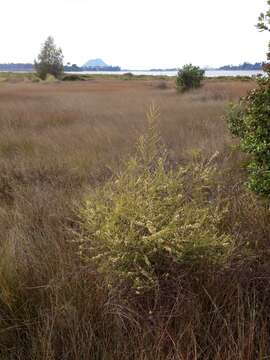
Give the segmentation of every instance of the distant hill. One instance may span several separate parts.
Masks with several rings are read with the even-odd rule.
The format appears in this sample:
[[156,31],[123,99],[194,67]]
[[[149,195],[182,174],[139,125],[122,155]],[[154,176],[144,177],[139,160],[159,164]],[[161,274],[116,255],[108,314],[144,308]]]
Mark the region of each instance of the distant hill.
[[[119,71],[122,69],[118,66],[114,66],[108,65],[101,59],[99,58],[97,59],[93,59],[86,62],[80,69],[80,71]],[[67,71],[69,71],[68,68]]]
[[91,67],[95,68],[99,67],[103,68],[101,67],[108,67],[109,65],[105,63],[102,59],[98,58],[99,59],[95,59],[89,60],[82,66],[87,68]]

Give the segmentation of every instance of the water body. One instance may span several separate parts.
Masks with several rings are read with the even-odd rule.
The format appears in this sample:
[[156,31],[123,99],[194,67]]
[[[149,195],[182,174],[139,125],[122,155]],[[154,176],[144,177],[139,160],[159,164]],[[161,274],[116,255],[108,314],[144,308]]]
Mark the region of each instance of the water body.
[[[167,76],[171,77],[177,75],[177,71],[153,71],[135,70],[131,70],[129,71],[93,71],[75,72],[78,74],[108,74],[121,75],[127,73],[131,73],[135,75],[142,75],[163,76]],[[209,77],[230,76],[256,76],[260,74],[263,74],[263,71],[257,70],[252,70],[248,71],[242,70],[235,71],[227,70],[206,70],[205,75],[205,76]]]

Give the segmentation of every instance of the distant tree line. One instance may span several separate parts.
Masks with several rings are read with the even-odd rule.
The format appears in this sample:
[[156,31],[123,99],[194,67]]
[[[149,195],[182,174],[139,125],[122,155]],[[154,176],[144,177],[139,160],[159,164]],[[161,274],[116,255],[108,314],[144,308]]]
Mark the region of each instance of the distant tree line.
[[[81,67],[76,64],[68,64],[64,66],[64,72],[70,72],[93,71],[121,71],[121,67],[117,66],[95,67]],[[34,64],[28,63],[2,63],[0,66],[0,71],[34,71]],[[217,70],[230,70],[232,71],[237,70],[263,70],[263,63],[259,62],[252,64],[246,62],[240,65],[226,65],[216,69]],[[177,71],[177,68],[171,68],[169,69],[152,69],[149,71]]]
[[74,64],[66,63],[68,64],[64,66],[64,71],[66,72],[70,72],[93,71],[121,71],[121,68],[118,66],[81,66],[81,67],[76,64]]
[[[121,71],[121,68],[118,66],[97,67],[80,67],[75,64],[71,65],[65,65],[64,67],[64,71],[67,72],[72,72],[91,71]],[[3,64],[0,64],[0,71],[4,71],[17,72],[17,71],[26,72],[34,71],[34,64],[28,63],[7,63]]]
[[253,64],[252,63],[244,62],[245,63],[236,66],[234,65],[226,65],[219,68],[216,70],[248,70],[246,71],[253,70],[262,70],[263,68],[263,63],[261,62],[257,62]]
[[122,71],[120,70],[122,69],[118,66],[108,66],[86,67],[78,67],[77,65],[75,70],[73,69],[75,68],[66,66],[64,67],[65,71]]
[[[73,65],[65,65],[64,67],[64,71],[67,72],[72,72],[91,71],[121,71],[121,68],[118,66],[95,67],[81,67],[75,64],[71,64]],[[34,71],[34,64],[28,63],[2,63],[4,64],[0,64],[0,71],[20,71],[25,72]]]
[[[204,70],[227,70],[231,71],[246,70],[246,71],[253,70],[262,70],[263,68],[264,63],[262,62],[257,62],[253,64],[252,63],[244,62],[243,64],[237,65],[225,65],[221,67],[215,69],[211,68],[207,68]],[[158,71],[162,72],[163,71],[178,71],[178,68],[172,68],[164,69],[158,68],[156,69],[154,68],[149,70],[153,72]]]
[[5,64],[0,64],[0,71],[33,71],[34,69],[34,65],[30,63],[3,63]]

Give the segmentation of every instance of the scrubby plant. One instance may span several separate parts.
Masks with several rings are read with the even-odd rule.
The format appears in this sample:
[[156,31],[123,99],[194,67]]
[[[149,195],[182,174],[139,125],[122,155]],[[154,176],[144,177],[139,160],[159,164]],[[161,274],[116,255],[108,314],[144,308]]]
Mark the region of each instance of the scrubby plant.
[[[269,197],[270,195],[270,73],[269,64],[265,64],[264,68],[266,75],[257,78],[257,86],[254,90],[250,91],[246,97],[242,98],[239,103],[230,107],[227,117],[230,131],[233,135],[239,138],[242,150],[250,155],[250,160],[248,166],[249,174],[250,174],[248,183],[249,187],[257,193]],[[269,31],[270,14],[270,10],[265,14],[261,14],[257,27],[261,30],[265,30]],[[267,2],[270,6],[270,1]],[[268,52],[268,59],[270,58]]]
[[41,79],[35,74],[31,74],[30,80],[34,83],[37,83],[41,81]]
[[179,92],[182,92],[187,91],[191,89],[199,88],[201,85],[201,83],[204,78],[205,71],[196,66],[193,66],[192,64],[188,64],[183,66],[183,68],[178,70],[178,72],[176,80],[176,87]]
[[43,80],[45,80],[48,74],[52,75],[56,78],[60,78],[62,76],[64,68],[63,65],[63,57],[62,50],[56,47],[54,40],[50,35],[43,44],[37,61],[35,61],[35,69],[38,76]]
[[126,72],[128,73],[124,73],[122,76],[124,81],[125,80],[130,80],[134,79],[134,74],[130,72]]
[[129,159],[124,169],[117,178],[110,181],[102,187],[92,191],[87,195],[85,205],[81,211],[83,235],[79,242],[79,252],[81,257],[88,261],[93,262],[111,285],[123,281],[139,291],[154,287],[161,281],[166,279],[176,273],[179,266],[186,266],[190,268],[208,264],[220,263],[226,256],[230,248],[231,238],[224,234],[219,234],[218,227],[223,212],[219,210],[211,202],[209,198],[209,188],[214,171],[211,165],[202,166],[199,161],[186,168],[168,169],[166,165],[166,152],[161,144],[160,139],[156,126],[156,118],[158,114],[155,108],[151,108],[148,114],[149,127],[147,133],[139,139],[136,155]]
[[123,76],[126,77],[130,77],[130,78],[134,76],[134,74],[130,72],[126,72],[128,73],[124,73]]
[[62,81],[85,81],[86,79],[87,78],[83,75],[77,74],[67,74],[62,77]]
[[[269,7],[267,11],[265,13],[261,13],[258,19],[257,28],[261,31],[270,31],[270,0],[267,0],[267,3]],[[264,64],[264,67],[265,71],[270,72],[270,64]],[[268,44],[268,48],[267,59],[270,60],[270,41]]]
[[242,150],[251,155],[248,166],[249,174],[249,185],[251,189],[260,194],[268,196],[270,195],[270,85],[269,76],[258,79],[257,84],[258,84],[257,88],[251,91],[246,97],[241,99],[240,103],[236,105],[232,105],[228,114],[228,123],[232,134],[239,138]]
[[56,82],[57,80],[57,79],[54,75],[50,74],[47,74],[45,80],[47,82]]

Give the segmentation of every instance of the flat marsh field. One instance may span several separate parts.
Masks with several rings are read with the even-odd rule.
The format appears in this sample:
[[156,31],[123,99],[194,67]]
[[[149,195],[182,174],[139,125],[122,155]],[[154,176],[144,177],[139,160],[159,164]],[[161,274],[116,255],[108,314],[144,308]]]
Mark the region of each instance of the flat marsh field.
[[[160,112],[158,127],[172,164],[186,164],[199,154],[205,163],[215,154],[220,184],[219,194],[228,202],[228,211],[222,227],[237,239],[263,244],[270,239],[269,212],[254,195],[245,190],[245,172],[241,166],[244,156],[235,150],[236,142],[229,133],[225,117],[229,102],[236,102],[256,85],[253,81],[207,79],[200,89],[183,94],[176,93],[173,79],[138,78],[132,79],[96,76],[85,81],[45,82],[34,83],[23,77],[11,77],[0,83],[0,359],[86,359],[122,360],[203,359],[215,360],[238,359],[249,360],[262,359],[269,354],[269,307],[265,301],[270,289],[263,275],[270,271],[257,269],[258,262],[243,267],[239,261],[234,265],[228,264],[227,273],[217,273],[207,269],[204,275],[183,275],[182,280],[164,293],[138,299],[121,292],[115,293],[110,292],[94,269],[80,260],[74,242],[74,234],[80,231],[77,209],[89,189],[99,187],[120,170],[124,160],[135,151],[137,140],[147,129],[146,113],[150,104],[158,105]],[[154,307],[156,311],[153,315],[148,311]],[[255,285],[251,281],[255,276],[258,280]]]

